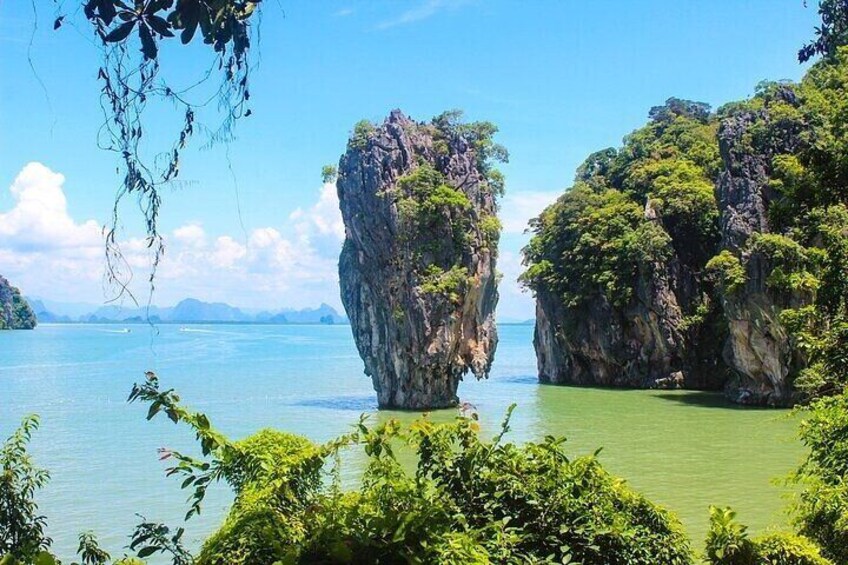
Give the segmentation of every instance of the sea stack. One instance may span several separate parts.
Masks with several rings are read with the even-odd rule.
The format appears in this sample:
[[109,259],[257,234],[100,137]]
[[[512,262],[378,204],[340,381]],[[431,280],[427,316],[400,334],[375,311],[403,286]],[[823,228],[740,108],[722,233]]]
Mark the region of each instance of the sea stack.
[[363,121],[356,125],[338,167],[337,189],[346,235],[339,263],[341,298],[350,319],[352,331],[367,374],[371,376],[380,408],[429,409],[456,405],[458,383],[469,370],[478,378],[488,377],[497,343],[494,311],[498,300],[496,263],[500,224],[497,215],[497,199],[503,190],[503,178],[491,162],[506,159],[506,151],[491,140],[498,128],[487,122],[462,123],[459,111],[446,112],[427,123],[416,122],[394,109],[381,126]]

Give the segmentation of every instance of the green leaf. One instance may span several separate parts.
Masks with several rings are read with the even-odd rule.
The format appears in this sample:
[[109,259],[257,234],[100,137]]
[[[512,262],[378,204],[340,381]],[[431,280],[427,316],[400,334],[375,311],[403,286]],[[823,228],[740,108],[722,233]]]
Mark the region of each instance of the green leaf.
[[157,551],[157,548],[153,546],[147,546],[138,551],[138,554],[137,554],[139,558],[144,558],[148,557]]
[[186,26],[183,30],[180,37],[183,44],[187,44],[190,43],[198,27],[198,21],[196,18],[186,22]]
[[34,562],[33,560],[34,565],[57,565],[57,561],[54,556],[44,551],[37,553]]
[[132,20],[117,27],[104,37],[104,41],[108,43],[113,43],[122,41],[128,37],[135,25],[136,21]]
[[151,29],[157,33],[165,37],[172,37],[175,35],[170,31],[168,22],[164,19],[155,15],[151,15],[146,18],[146,20]]
[[146,60],[155,60],[158,53],[158,49],[149,28],[145,25],[139,25],[139,35],[142,46],[141,50]]

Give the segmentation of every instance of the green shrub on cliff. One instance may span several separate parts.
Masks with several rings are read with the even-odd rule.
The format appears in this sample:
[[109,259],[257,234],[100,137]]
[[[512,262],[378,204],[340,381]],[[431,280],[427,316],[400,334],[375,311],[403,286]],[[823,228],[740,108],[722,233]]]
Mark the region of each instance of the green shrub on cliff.
[[375,125],[371,121],[363,119],[356,123],[349,139],[349,145],[356,148],[366,149],[369,138],[376,129]]
[[597,194],[584,184],[578,184],[542,213],[532,224],[536,234],[524,250],[525,261],[530,267],[522,276],[522,281],[535,290],[543,289],[555,292],[570,306],[577,306],[584,300],[600,293],[617,306],[626,306],[632,298],[636,278],[642,268],[667,258],[669,254],[669,237],[656,223],[645,219],[642,208],[627,195],[613,188]]
[[428,294],[439,294],[447,297],[453,302],[458,302],[460,297],[460,292],[468,280],[468,269],[455,265],[446,271],[435,265],[430,265],[422,275],[419,286],[421,292]]
[[499,128],[494,124],[486,121],[463,122],[463,111],[456,109],[446,111],[432,119],[431,123],[435,131],[434,144],[437,150],[444,154],[447,150],[446,138],[461,137],[471,144],[475,151],[478,169],[483,175],[486,180],[486,186],[495,196],[499,197],[503,195],[504,187],[504,178],[501,172],[493,164],[509,162],[509,153],[503,145],[494,142],[494,137]]
[[709,260],[705,267],[707,273],[714,275],[723,290],[726,294],[730,294],[739,290],[744,287],[746,280],[746,275],[745,270],[740,261],[734,254],[727,250],[723,250],[717,255]]
[[[472,203],[466,194],[450,185],[444,175],[431,166],[422,163],[413,171],[397,180],[397,187],[392,190],[392,195],[397,197],[396,203],[399,217],[398,227],[400,240],[405,243],[412,243],[417,252],[415,256],[417,260],[423,259],[422,251],[431,253],[440,268],[450,268],[459,263],[463,253],[468,251],[470,238],[471,220],[468,214],[472,207]],[[434,266],[429,264],[418,265],[419,270]],[[445,232],[449,235],[447,239],[437,235]],[[436,237],[424,237],[436,234]]]
[[627,136],[620,150],[608,149],[594,153],[578,168],[575,185],[530,224],[535,235],[524,251],[524,260],[528,268],[521,280],[534,290],[555,293],[570,308],[601,293],[616,307],[626,307],[632,299],[639,276],[670,258],[673,251],[692,269],[701,270],[708,259],[716,253],[718,242],[718,211],[713,194],[713,181],[718,172],[720,162],[715,137],[716,123],[705,104],[671,98],[665,105],[652,109],[649,124]]

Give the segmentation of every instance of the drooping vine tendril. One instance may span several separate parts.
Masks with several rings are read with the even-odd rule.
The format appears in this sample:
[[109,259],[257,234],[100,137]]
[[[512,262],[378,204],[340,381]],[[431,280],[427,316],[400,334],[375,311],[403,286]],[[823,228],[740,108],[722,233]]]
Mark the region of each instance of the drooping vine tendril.
[[[97,76],[101,84],[100,104],[105,117],[97,139],[99,147],[117,154],[120,180],[110,221],[104,228],[107,285],[117,291],[113,301],[127,295],[136,302],[130,287],[133,268],[122,252],[119,240],[120,206],[125,199],[135,197],[145,228],[145,245],[150,254],[149,290],[152,297],[157,269],[165,251],[165,242],[158,223],[164,188],[178,186],[182,153],[196,133],[203,133],[207,138],[207,146],[231,141],[236,120],[249,116],[252,23],[258,17],[260,0],[82,0],[82,12],[102,46],[102,61]],[[161,47],[178,36],[184,46],[196,40],[208,45],[213,55],[211,65],[195,82],[185,87],[174,88],[160,74]],[[148,128],[152,104],[163,103],[174,112],[178,123],[169,146],[152,148]],[[221,123],[213,130],[197,122],[197,111],[214,103]],[[216,75],[221,79],[216,89],[200,88]],[[53,29],[62,27],[66,16],[57,14]]]

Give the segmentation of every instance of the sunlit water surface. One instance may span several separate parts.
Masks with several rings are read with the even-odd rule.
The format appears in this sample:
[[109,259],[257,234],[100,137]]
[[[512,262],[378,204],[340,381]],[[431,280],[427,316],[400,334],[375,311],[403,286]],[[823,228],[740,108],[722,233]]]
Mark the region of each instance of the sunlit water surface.
[[[52,481],[39,497],[42,512],[48,517],[55,549],[64,560],[73,556],[79,531],[93,530],[113,555],[121,555],[139,515],[178,526],[187,508],[177,480],[165,478],[156,450],[164,446],[191,451],[193,434],[162,419],[145,422],[146,407],[125,403],[130,387],[147,369],[158,372],[165,386],[177,388],[185,402],[208,415],[215,426],[236,439],[268,426],[298,433],[320,442],[349,431],[361,413],[376,412],[376,401],[347,326],[262,326],[250,325],[142,326],[133,326],[129,334],[112,325],[43,325],[31,332],[0,332],[0,435],[6,438],[25,414],[38,413],[43,425],[33,440],[32,451],[38,463],[51,471]],[[531,326],[503,326],[493,371],[489,381],[462,383],[459,397],[477,406],[485,432],[495,431],[510,403],[517,402],[510,437],[517,442],[550,434],[567,436],[570,452],[585,455],[602,446],[601,463],[653,499],[677,513],[698,546],[705,535],[708,505],[733,505],[754,531],[785,524],[786,491],[774,482],[789,473],[804,454],[795,437],[797,422],[785,412],[734,408],[717,395],[693,392],[621,391],[537,385]],[[187,537],[194,547],[220,523],[231,497],[222,485],[209,495],[202,515],[187,524]],[[353,483],[362,459],[353,457],[344,468],[346,479]],[[408,413],[382,413],[375,418],[414,418]],[[435,418],[452,419],[456,411],[441,411]]]

